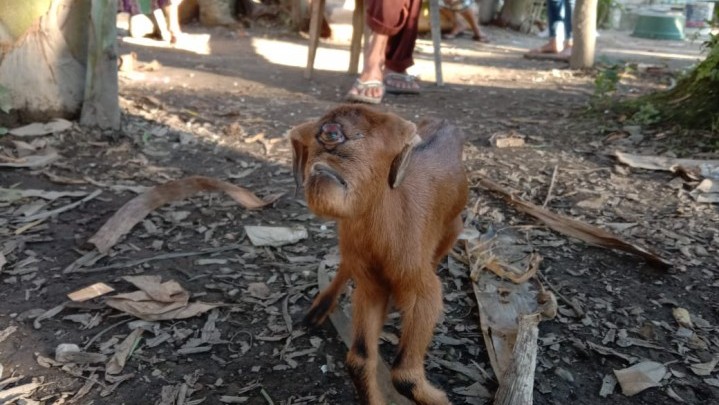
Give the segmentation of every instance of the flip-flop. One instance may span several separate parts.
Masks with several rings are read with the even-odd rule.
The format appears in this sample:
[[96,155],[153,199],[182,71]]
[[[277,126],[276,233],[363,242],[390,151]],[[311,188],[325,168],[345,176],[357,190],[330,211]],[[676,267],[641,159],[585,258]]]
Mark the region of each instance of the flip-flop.
[[[385,93],[385,86],[382,81],[374,80],[362,81],[357,78],[352,87],[357,93],[348,92],[345,97],[345,101],[356,102],[360,102],[373,105],[380,104]],[[374,97],[363,94],[366,89],[381,88],[382,90],[380,97]]]
[[571,54],[566,54],[561,52],[557,53],[545,53],[539,52],[531,51],[524,54],[524,58],[528,59],[539,60],[548,60],[555,61],[568,62],[570,58]]
[[490,43],[491,41],[485,36],[481,35],[477,36],[478,35],[473,35],[472,38],[474,41],[482,43]]
[[[390,72],[385,75],[384,81],[385,91],[391,94],[420,94],[421,90],[417,82],[417,77],[412,75],[393,72]],[[407,87],[399,87],[391,84],[392,81],[398,81],[417,85],[417,88]]]

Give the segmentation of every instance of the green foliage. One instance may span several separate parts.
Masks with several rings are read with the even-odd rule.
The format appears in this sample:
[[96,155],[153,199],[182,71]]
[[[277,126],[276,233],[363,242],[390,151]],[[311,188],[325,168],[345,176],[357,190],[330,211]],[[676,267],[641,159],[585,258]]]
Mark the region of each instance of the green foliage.
[[12,101],[10,93],[8,89],[1,85],[0,86],[0,111],[5,113],[9,113],[12,108]]
[[696,73],[695,82],[705,79],[715,82],[719,82],[719,35],[710,35],[710,38],[702,45],[707,52],[707,56],[705,60],[697,66]]
[[719,35],[713,35],[703,44],[706,54],[705,59],[685,74],[679,76],[675,86],[670,89],[645,95],[636,99],[626,100],[616,104],[612,103],[600,107],[604,109],[609,108],[620,114],[630,116],[633,123],[641,125],[666,124],[685,128],[710,130],[714,133],[719,133]]
[[636,113],[630,118],[633,123],[645,126],[655,124],[661,121],[661,112],[651,103],[647,103],[641,105]]
[[592,99],[592,105],[596,108],[602,108],[610,104],[612,96],[616,90],[621,74],[624,70],[623,66],[617,64],[613,64],[606,68],[599,71],[596,75],[594,82],[594,93]]
[[618,2],[618,0],[598,0],[597,5],[597,27],[604,28],[608,28],[611,12],[615,8],[624,9],[624,5]]

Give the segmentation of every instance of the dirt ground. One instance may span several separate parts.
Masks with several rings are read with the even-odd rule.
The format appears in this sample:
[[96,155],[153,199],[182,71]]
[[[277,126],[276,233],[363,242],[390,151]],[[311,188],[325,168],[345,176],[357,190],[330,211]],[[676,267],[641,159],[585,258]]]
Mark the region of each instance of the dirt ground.
[[[348,58],[347,44],[323,42],[313,80],[303,79],[305,39],[277,28],[232,29],[186,27],[197,41],[210,34],[209,48],[187,50],[148,45],[150,41],[121,42],[121,53],[137,52],[136,69],[120,74],[123,128],[120,132],[73,129],[39,140],[57,149],[61,158],[48,166],[30,170],[0,168],[0,188],[103,192],[82,204],[41,221],[26,221],[34,213],[66,206],[81,197],[0,199],[0,218],[0,286],[0,391],[36,381],[40,386],[21,403],[136,404],[174,403],[353,404],[356,396],[342,364],[346,350],[331,324],[308,332],[298,325],[316,291],[317,266],[337,254],[334,224],[311,216],[301,198],[295,196],[290,166],[291,152],[283,136],[290,127],[320,115],[339,103],[353,79],[344,72]],[[698,203],[689,195],[682,180],[671,173],[633,169],[618,163],[613,151],[717,160],[719,143],[707,133],[632,125],[622,117],[587,111],[595,87],[593,74],[569,71],[564,63],[527,60],[521,54],[542,40],[490,27],[491,45],[460,38],[443,44],[445,86],[433,85],[431,42],[419,40],[415,72],[424,79],[421,96],[387,96],[381,107],[414,121],[430,117],[447,119],[467,133],[465,159],[471,182],[468,226],[486,234],[490,228],[511,236],[510,242],[542,254],[541,279],[559,296],[559,316],[541,323],[534,394],[535,404],[612,404],[718,403],[719,307],[719,212],[716,205]],[[448,392],[454,404],[492,402],[476,382],[491,393],[498,388],[484,346],[469,268],[451,257],[439,269],[445,292],[445,313],[430,349],[426,365],[429,379]],[[205,193],[157,209],[104,256],[87,263],[76,262],[88,254],[87,241],[118,208],[135,196],[138,186],[152,186],[192,175],[213,176],[248,188],[260,196],[284,193],[276,203],[259,210],[244,210],[223,194]],[[226,304],[212,311],[187,319],[144,323],[105,305],[102,298],[80,303],[70,303],[66,294],[97,282],[105,282],[121,293],[136,290],[123,276],[158,275],[191,291],[192,299]],[[603,32],[598,46],[604,62],[630,60],[640,64],[623,76],[618,91],[627,96],[668,85],[677,72],[699,58],[699,44],[637,40],[624,33]],[[611,231],[629,241],[653,249],[674,264],[668,272],[652,268],[635,256],[595,247],[550,230],[476,184],[479,176],[491,178],[523,199]],[[134,328],[145,331],[120,372],[106,379],[104,362],[64,365],[53,362],[58,344],[73,343],[90,352],[111,356]],[[614,371],[648,360],[663,363],[667,371],[658,384],[634,396],[625,396],[619,386],[610,389]],[[253,247],[243,230],[246,225],[306,227],[309,238],[284,247]],[[396,314],[391,314],[381,343],[385,360],[391,363],[399,330]],[[494,148],[489,138],[504,134],[524,136],[524,147]],[[691,313],[692,325],[679,326],[672,312],[679,307]],[[6,148],[11,136],[0,137]],[[708,363],[702,373],[695,364]]]

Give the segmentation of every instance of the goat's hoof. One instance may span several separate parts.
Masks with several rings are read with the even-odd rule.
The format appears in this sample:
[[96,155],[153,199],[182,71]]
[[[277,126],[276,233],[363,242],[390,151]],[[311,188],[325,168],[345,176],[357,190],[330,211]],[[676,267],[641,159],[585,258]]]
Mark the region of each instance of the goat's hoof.
[[304,319],[304,324],[310,327],[318,327],[325,321],[334,308],[334,300],[328,296],[316,298]]

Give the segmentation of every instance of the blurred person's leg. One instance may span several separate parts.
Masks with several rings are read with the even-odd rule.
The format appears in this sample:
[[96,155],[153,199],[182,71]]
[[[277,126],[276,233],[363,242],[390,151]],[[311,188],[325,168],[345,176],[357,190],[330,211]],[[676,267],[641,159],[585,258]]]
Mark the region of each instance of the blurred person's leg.
[[404,2],[404,9],[406,14],[405,23],[395,35],[390,36],[387,47],[384,69],[384,82],[387,87],[388,92],[401,94],[406,93],[415,94],[420,91],[420,86],[416,77],[407,74],[407,69],[414,65],[413,54],[418,34],[418,25],[421,8],[421,0],[408,0]]
[[363,69],[353,86],[347,94],[347,98],[352,101],[359,101],[376,104],[380,102],[384,94],[383,71],[386,61],[390,37],[401,32],[407,21],[408,13],[407,3],[418,0],[367,0],[366,5],[366,21],[370,31],[370,37],[365,46],[363,54]]

